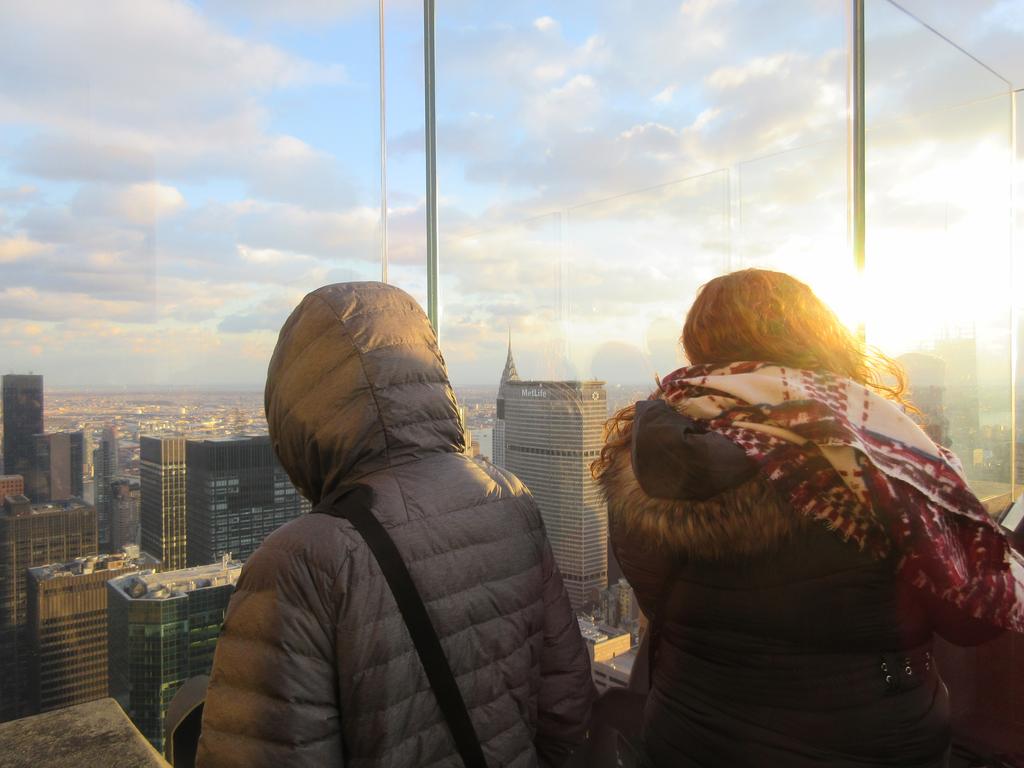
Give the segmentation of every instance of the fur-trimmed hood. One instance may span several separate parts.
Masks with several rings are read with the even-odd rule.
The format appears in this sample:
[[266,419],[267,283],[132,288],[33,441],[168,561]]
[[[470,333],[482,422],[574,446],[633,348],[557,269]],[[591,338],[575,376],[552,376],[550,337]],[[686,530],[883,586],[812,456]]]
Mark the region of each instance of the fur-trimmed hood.
[[[598,480],[608,503],[610,533],[613,542],[625,539],[640,540],[657,549],[700,559],[728,559],[745,557],[775,550],[798,530],[812,523],[797,514],[780,498],[767,479],[758,474],[737,475],[735,484],[703,499],[666,498],[653,496],[644,490],[638,477],[636,462],[669,461],[669,457],[660,457],[637,450],[637,440],[643,438],[644,422],[635,418],[637,405],[613,426],[605,453],[606,461]],[[713,470],[702,466],[696,474],[705,474]]]

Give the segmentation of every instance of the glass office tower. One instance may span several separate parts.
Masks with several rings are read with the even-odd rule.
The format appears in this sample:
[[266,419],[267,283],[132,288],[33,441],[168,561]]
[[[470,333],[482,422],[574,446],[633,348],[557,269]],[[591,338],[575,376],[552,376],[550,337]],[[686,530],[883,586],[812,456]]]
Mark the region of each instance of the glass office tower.
[[80,432],[67,433],[39,434],[32,436],[33,462],[29,477],[27,494],[33,502],[42,503],[53,501],[63,501],[74,498],[82,498],[84,481],[84,434]]
[[105,427],[99,445],[93,450],[92,459],[94,471],[94,502],[97,510],[99,546],[101,552],[116,551],[120,545],[114,541],[116,537],[113,521],[114,509],[113,511],[112,484],[118,475],[118,439],[116,430],[111,427]]
[[241,569],[241,563],[225,558],[222,562],[193,568],[159,572],[150,571],[118,578],[108,582],[109,641],[109,676],[110,694],[119,700],[143,735],[162,753],[164,746],[164,720],[168,705],[180,686],[191,676],[210,673],[215,648],[228,603]]
[[187,540],[188,562],[190,566],[212,563],[228,553],[240,561],[246,560],[267,535],[283,524],[310,510],[311,506],[297,491],[276,458],[268,436],[258,436],[187,441],[186,450],[187,478]]
[[97,554],[96,514],[94,508],[79,501],[33,505],[25,496],[7,496],[0,512],[0,722],[24,715],[30,708],[28,619],[27,614],[27,578],[29,568]]
[[33,435],[44,433],[43,412],[44,403],[43,388],[43,377],[39,375],[29,375],[7,374],[2,377],[3,431],[4,473],[10,475],[18,474],[27,479],[32,471],[34,454]]
[[551,545],[573,607],[578,610],[607,586],[607,507],[600,491],[590,472],[590,465],[601,449],[603,425],[607,418],[607,394],[603,381],[547,381],[517,380],[502,387],[501,419],[504,435],[504,466],[522,480],[531,491],[540,509]]
[[187,538],[185,437],[153,437],[143,436],[140,441],[140,517],[142,550],[161,562],[161,568],[168,570],[184,568],[187,563],[186,556]]
[[119,551],[130,546],[140,547],[140,511],[141,489],[139,480],[132,478],[119,478],[110,484],[110,499],[111,515],[110,520],[112,549]]
[[29,569],[27,584],[28,643],[30,662],[30,679],[31,713],[44,712],[105,697],[108,693],[108,627],[106,582],[119,576],[157,565],[147,555],[140,556],[135,546],[131,552],[77,558],[69,562],[52,564]]

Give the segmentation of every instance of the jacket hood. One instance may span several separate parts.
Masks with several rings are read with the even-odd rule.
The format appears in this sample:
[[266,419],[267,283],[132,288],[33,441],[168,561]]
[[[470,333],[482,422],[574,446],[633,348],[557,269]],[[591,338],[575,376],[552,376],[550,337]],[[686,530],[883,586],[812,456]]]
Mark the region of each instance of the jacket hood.
[[610,449],[609,463],[598,481],[608,503],[610,532],[613,542],[629,539],[664,552],[700,559],[728,559],[749,556],[776,549],[809,523],[781,501],[765,477],[755,473],[744,458],[719,441],[708,441],[708,435],[693,432],[692,420],[680,415],[673,406],[661,399],[636,404],[632,420],[618,427],[620,437],[628,429],[630,441]]
[[315,504],[337,487],[366,474],[438,453],[464,451],[465,439],[455,399],[434,331],[416,301],[402,290],[376,281],[332,284],[308,294],[285,321],[270,363],[265,390],[265,407],[271,440],[277,457],[298,490]]

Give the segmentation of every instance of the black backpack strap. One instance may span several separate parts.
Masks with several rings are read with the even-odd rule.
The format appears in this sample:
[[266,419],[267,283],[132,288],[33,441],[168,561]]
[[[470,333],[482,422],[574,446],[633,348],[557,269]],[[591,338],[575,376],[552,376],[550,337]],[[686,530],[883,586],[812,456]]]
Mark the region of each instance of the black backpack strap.
[[364,484],[343,487],[323,500],[311,512],[331,515],[348,520],[365,541],[381,568],[402,615],[438,703],[466,768],[486,768],[486,763],[479,739],[476,733],[457,683],[421,597],[399,552],[388,532],[374,516],[371,510],[373,498],[372,489]]

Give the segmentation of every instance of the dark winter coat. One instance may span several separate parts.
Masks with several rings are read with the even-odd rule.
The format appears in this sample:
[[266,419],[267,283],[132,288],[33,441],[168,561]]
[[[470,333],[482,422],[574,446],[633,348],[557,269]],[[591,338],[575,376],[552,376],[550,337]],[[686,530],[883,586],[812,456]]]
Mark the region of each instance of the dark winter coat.
[[946,610],[894,577],[894,562],[873,559],[818,523],[801,518],[745,460],[742,451],[722,436],[683,439],[678,414],[660,402],[634,423],[632,444],[617,449],[602,484],[608,497],[612,547],[646,614],[653,617],[664,594],[664,625],[656,653],[651,691],[644,714],[643,744],[653,766],[810,768],[816,766],[925,768],[945,765],[950,738],[948,696],[930,652],[933,629],[967,644],[998,634]]
[[[380,283],[330,285],[307,296],[284,325],[268,374],[266,404],[272,440],[279,459],[300,491],[315,503],[341,484],[356,480],[373,488],[373,512],[393,537],[427,606],[491,766],[555,765],[583,738],[592,698],[589,662],[536,506],[525,487],[511,474],[464,456],[464,434],[435,336],[418,305],[404,292]],[[218,644],[205,710],[198,763],[202,766],[459,766],[461,762],[392,595],[369,549],[347,521],[319,513],[294,520],[268,537],[243,568]]]

